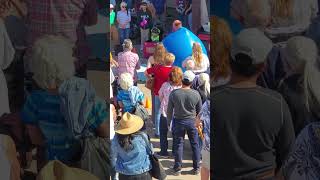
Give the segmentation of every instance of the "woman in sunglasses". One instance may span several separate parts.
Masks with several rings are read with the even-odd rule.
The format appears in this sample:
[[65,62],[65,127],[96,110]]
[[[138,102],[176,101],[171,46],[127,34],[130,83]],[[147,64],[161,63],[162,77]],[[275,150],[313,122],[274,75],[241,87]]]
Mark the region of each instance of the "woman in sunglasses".
[[120,4],[121,10],[117,12],[117,20],[119,28],[120,40],[120,44],[122,44],[124,40],[125,39],[129,39],[130,32],[130,28],[131,16],[130,12],[127,8],[127,3],[123,2]]

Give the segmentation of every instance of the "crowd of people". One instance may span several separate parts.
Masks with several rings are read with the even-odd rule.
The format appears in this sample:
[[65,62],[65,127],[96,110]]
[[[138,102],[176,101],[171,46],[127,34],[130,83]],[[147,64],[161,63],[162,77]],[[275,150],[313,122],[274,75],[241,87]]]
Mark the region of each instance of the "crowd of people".
[[[97,11],[104,4],[98,4],[96,0],[62,1],[0,0],[0,90],[0,155],[1,163],[0,174],[2,180],[39,179],[52,179],[57,177],[67,179],[108,179],[110,167],[109,114],[106,99],[103,99],[96,94],[96,90],[86,76],[87,63],[90,55],[90,50],[86,38],[85,26],[95,25],[97,21]],[[16,104],[18,95],[22,104]],[[22,82],[22,86],[15,84]],[[27,169],[31,168],[32,172]]]
[[[111,38],[114,38],[111,44],[110,61],[111,65],[110,72],[111,77],[110,86],[112,101],[111,106],[113,123],[111,121],[111,159],[113,170],[111,179],[152,179],[152,163],[148,156],[154,156],[161,158],[169,158],[175,161],[167,173],[177,176],[181,175],[183,165],[184,143],[186,133],[191,145],[193,163],[191,175],[201,175],[201,179],[208,180],[210,175],[210,76],[210,59],[199,42],[193,42],[191,50],[185,60],[179,64],[175,63],[176,55],[168,51],[161,41],[168,34],[177,32],[181,28],[191,28],[191,17],[192,2],[180,0],[176,3],[176,15],[179,19],[173,21],[170,30],[164,28],[151,56],[146,59],[141,55],[146,41],[152,41],[151,29],[160,22],[162,27],[167,26],[166,17],[166,1],[123,1],[111,3],[110,10]],[[134,23],[140,28],[140,41],[130,36]],[[152,138],[160,139],[160,152],[154,152]],[[142,67],[146,68],[143,74],[146,80],[144,85],[139,78],[139,72]],[[149,91],[151,95],[152,107],[150,116],[147,107]],[[136,10],[138,22],[133,22],[133,14]],[[171,135],[173,144],[168,142]],[[115,47],[120,44],[120,51]],[[136,49],[141,46],[141,53]],[[190,41],[186,35],[185,41]],[[118,33],[120,38],[116,39]]]
[[213,60],[211,82],[212,88],[211,99],[214,103],[212,114],[212,162],[211,166],[213,170],[212,177],[217,180],[236,179],[297,179],[301,180],[314,179],[319,179],[320,175],[319,170],[319,92],[319,32],[318,0],[303,1],[295,0],[247,0],[243,1],[232,0],[228,9],[232,17],[241,23],[242,28],[239,33],[233,34],[226,17],[213,16],[211,20],[212,29],[211,34],[213,47],[211,51]]

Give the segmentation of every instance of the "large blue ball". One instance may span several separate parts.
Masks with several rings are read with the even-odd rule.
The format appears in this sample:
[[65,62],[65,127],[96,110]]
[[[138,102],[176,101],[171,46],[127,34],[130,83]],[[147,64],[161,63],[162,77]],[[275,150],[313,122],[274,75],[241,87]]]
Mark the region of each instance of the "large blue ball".
[[174,64],[176,66],[182,67],[182,62],[189,56],[191,56],[193,43],[196,42],[200,43],[201,47],[202,47],[203,53],[207,55],[207,52],[205,47],[201,40],[194,34],[189,30],[185,28],[182,27],[177,31],[170,34],[166,37],[163,39],[163,43],[167,51],[174,54],[176,58]]

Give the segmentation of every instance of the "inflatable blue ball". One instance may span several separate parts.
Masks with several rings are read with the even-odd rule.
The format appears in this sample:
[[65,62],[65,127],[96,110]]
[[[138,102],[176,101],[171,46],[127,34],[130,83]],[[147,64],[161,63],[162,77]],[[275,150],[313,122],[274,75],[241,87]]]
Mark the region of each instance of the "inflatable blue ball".
[[194,42],[198,42],[201,45],[203,53],[207,55],[207,52],[205,47],[201,40],[194,34],[189,30],[183,27],[177,31],[170,34],[166,37],[162,41],[167,51],[174,54],[176,58],[174,64],[175,66],[182,67],[182,63],[187,57],[192,55],[192,47]]

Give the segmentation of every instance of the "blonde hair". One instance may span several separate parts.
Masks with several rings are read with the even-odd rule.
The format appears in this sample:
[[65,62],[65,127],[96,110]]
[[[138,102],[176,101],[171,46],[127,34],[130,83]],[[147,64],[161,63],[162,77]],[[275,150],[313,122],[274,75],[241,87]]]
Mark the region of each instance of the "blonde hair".
[[127,90],[133,86],[134,84],[132,75],[129,73],[122,73],[120,76],[119,82],[120,86],[123,90]]
[[166,54],[167,53],[165,48],[163,44],[162,43],[158,43],[156,47],[155,46],[155,51],[153,55],[154,60],[154,64],[163,64]]
[[201,85],[204,85],[205,89],[205,93],[207,97],[208,96],[210,95],[210,78],[208,74],[206,73],[201,73],[199,76],[199,80]]
[[42,37],[35,42],[32,47],[31,54],[31,66],[31,70],[34,74],[33,78],[36,82],[39,87],[43,89],[48,89],[54,85],[59,87],[61,83],[67,79],[71,78],[75,74],[75,69],[74,65],[75,59],[73,56],[73,44],[67,39],[62,36],[47,35]]
[[200,43],[193,43],[192,53],[192,57],[193,57],[195,63],[195,67],[201,67],[202,57],[203,59],[203,54],[202,49]]
[[277,17],[285,18],[287,17],[291,17],[293,13],[293,0],[272,0],[271,3],[271,12],[272,16]]
[[211,58],[210,58],[212,62],[211,63],[213,68],[212,79],[215,80],[220,77],[221,77],[225,78],[229,76],[231,72],[230,64],[229,60],[232,43],[232,33],[227,23],[223,19],[216,17],[218,16],[214,16],[210,18],[211,27],[210,25],[211,31],[211,41],[210,41],[213,48],[210,52]]
[[171,53],[166,53],[164,60],[164,65],[168,66],[172,65],[175,60],[175,55]]

